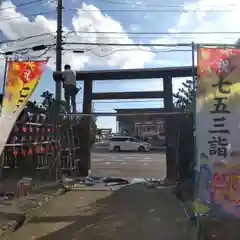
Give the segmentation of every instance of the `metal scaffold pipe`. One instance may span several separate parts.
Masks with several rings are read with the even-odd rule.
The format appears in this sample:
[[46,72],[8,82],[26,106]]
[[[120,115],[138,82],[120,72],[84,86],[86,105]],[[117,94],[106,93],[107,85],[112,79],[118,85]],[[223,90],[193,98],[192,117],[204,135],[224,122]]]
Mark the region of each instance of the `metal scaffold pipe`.
[[81,113],[72,113],[60,114],[60,116],[65,117],[82,117],[89,116],[87,117],[96,116],[103,116],[101,117],[108,116],[144,116],[154,116],[159,115],[157,116],[172,115],[178,115],[187,114],[184,112],[155,112],[147,113],[149,112],[133,113],[123,113],[105,112],[93,112],[89,114]]

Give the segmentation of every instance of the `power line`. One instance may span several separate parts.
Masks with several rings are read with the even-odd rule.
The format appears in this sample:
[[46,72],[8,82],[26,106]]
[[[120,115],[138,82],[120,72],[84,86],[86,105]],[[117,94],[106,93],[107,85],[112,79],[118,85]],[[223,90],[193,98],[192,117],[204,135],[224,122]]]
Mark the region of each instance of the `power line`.
[[[75,36],[79,38],[79,40],[84,39],[87,41],[90,40],[110,40],[114,39],[115,40],[122,40],[126,39],[126,36],[119,37],[111,36],[104,37],[100,36]],[[149,37],[143,36],[144,37],[138,36],[127,36],[129,39],[134,40],[151,40],[160,39],[158,38],[164,39],[164,38],[156,36],[147,36]],[[190,40],[197,37],[193,36],[180,36],[182,37],[176,36],[169,36],[169,40],[170,39],[181,39]],[[223,39],[228,39],[230,40],[238,38],[240,35],[240,34],[236,36],[220,36],[222,40]],[[72,40],[70,37],[69,40]],[[168,38],[165,38],[166,41]]]
[[[116,1],[112,0],[92,0],[95,1],[101,2],[103,3],[105,2],[114,4],[123,5],[129,5],[131,4],[133,6],[139,6],[143,7],[148,6],[154,7],[152,6],[166,7],[166,6],[165,4],[145,4],[145,3],[143,4],[128,2],[127,1],[125,2]],[[170,7],[174,6],[174,5],[167,5],[168,6]],[[175,5],[176,7],[180,7],[177,5]]]
[[[96,35],[98,36],[78,35],[72,37],[74,38],[69,37],[64,39],[69,41],[76,40],[86,42],[106,42],[116,40],[114,41],[119,41],[127,39],[127,38],[131,40],[138,41],[151,40],[162,39],[163,41],[166,40],[166,43],[168,39],[172,41],[173,40],[189,41],[190,42],[194,41],[194,39],[198,38],[198,34],[194,35],[190,35],[176,36],[181,34],[177,34],[175,35],[171,35],[169,36],[165,35],[164,37],[156,36],[138,36],[132,35],[134,36],[128,35],[118,36],[114,36],[108,35],[110,36],[106,36]],[[236,40],[239,38],[240,34],[240,32],[237,36],[237,33],[235,36],[231,35],[224,36],[226,35],[223,34],[218,36],[222,41],[225,40]],[[210,33],[209,33],[209,35],[215,35]],[[77,37],[78,39],[75,38]]]
[[69,45],[82,45],[99,46],[119,46],[136,47],[140,46],[151,47],[184,47],[191,47],[192,45],[191,43],[187,43],[169,44],[160,44],[142,43],[125,44],[117,43],[96,43],[78,42],[65,42],[62,44]]
[[[184,9],[100,9],[102,10],[96,9],[82,9],[76,8],[74,9],[63,9],[64,12],[78,11],[87,12],[100,12],[98,11],[105,12],[129,12],[133,13],[138,12],[157,12],[155,13],[162,12],[186,12],[220,12],[218,13],[225,12],[231,12],[234,10],[232,9],[204,9],[206,10],[200,9],[188,9],[190,10]],[[27,15],[23,17],[30,17],[41,15],[48,15],[57,11],[53,10],[52,11],[35,13]],[[22,18],[23,16],[21,15],[22,16],[9,17],[5,18],[1,18],[0,21],[8,21],[10,20]],[[27,4],[26,2],[25,5]],[[3,10],[5,9],[0,9]]]
[[[18,45],[20,44],[15,45],[17,46],[8,46],[9,48],[14,47],[21,48],[26,46],[26,44],[30,46],[32,45],[33,48],[35,44],[36,46],[38,43],[38,45],[44,41],[43,39],[39,39],[39,40],[26,43]],[[53,39],[45,39],[48,40],[52,40],[53,42]]]
[[[53,36],[57,34],[53,32],[48,32],[50,33],[46,33],[35,35],[29,36],[16,39],[0,41],[0,44],[7,44],[17,42],[21,42],[26,40],[33,39],[38,37],[47,36]],[[80,37],[85,38],[85,37],[94,39],[96,38],[99,40],[107,40],[110,38],[120,40],[125,38],[123,37],[112,37],[114,36],[108,37],[102,37],[86,36],[82,36],[76,35],[76,37]],[[215,32],[212,33],[208,32],[201,32],[203,33],[198,32],[192,34],[240,34],[240,32]],[[149,39],[155,39],[154,36],[149,37],[145,37],[137,36],[135,37],[131,37],[129,38],[133,40],[140,39],[138,40]],[[190,39],[191,41],[191,36],[186,36],[179,38],[181,37],[179,37],[174,36],[170,38],[183,39],[187,40]],[[158,34],[156,33],[136,33],[126,32],[127,35],[128,34]],[[233,36],[225,36],[224,39],[232,40],[235,39]],[[43,39],[41,39],[36,41],[28,43],[28,44],[32,44],[37,43],[41,41],[43,41]],[[166,33],[163,33],[159,32],[160,36],[161,35]],[[187,33],[176,33],[179,34],[189,34]],[[24,46],[22,45],[16,45],[19,47]],[[101,45],[101,43],[96,43],[97,45]],[[125,33],[115,33],[118,34],[125,34]],[[73,44],[81,44],[76,42]],[[103,33],[105,32],[99,32],[99,34]],[[88,44],[92,44],[90,43],[85,43]],[[87,34],[89,33],[85,32],[83,33],[87,33]],[[89,32],[90,34],[93,32]],[[68,41],[67,44],[69,44]],[[67,49],[70,50],[72,49]]]
[[157,54],[158,53],[162,53],[179,52],[192,52],[192,50],[190,49],[176,49],[160,50],[156,51],[147,49],[137,48],[133,48],[131,49],[116,49],[105,54],[99,54],[95,53],[92,49],[79,49],[81,50],[73,49],[63,49],[66,51],[73,51],[75,53],[85,53],[89,52],[93,54],[98,57],[103,57],[101,58],[107,57],[115,53],[120,52],[138,51],[141,51],[153,53]]
[[16,7],[20,7],[33,4],[34,3],[40,3],[45,1],[43,0],[36,0],[32,1],[29,1],[24,3],[16,4],[17,5],[13,4],[14,5],[10,7],[0,8],[0,12],[2,10],[12,9],[15,9]]
[[76,33],[89,34],[112,34],[116,35],[119,34],[136,35],[174,35],[178,34],[183,35],[200,35],[215,34],[219,35],[220,34],[226,34],[231,35],[236,34],[240,34],[240,32],[223,32],[219,31],[209,32],[201,32],[203,31],[197,32],[185,32],[187,31],[179,32],[133,32],[129,31],[123,32],[108,32],[98,31],[92,32],[94,31],[89,32],[85,31],[71,31],[66,34]]
[[46,45],[40,45],[29,47],[24,48],[20,49],[12,50],[6,52],[0,53],[3,55],[13,55],[14,53],[18,53],[26,51],[24,54],[25,54],[31,51],[40,51],[45,50],[49,47],[51,47],[55,45],[53,44],[50,44]]
[[[133,6],[138,6],[142,7],[147,6],[151,6],[168,7],[184,7],[184,5],[174,4],[167,3],[155,4],[147,4],[133,3],[128,1],[124,2],[112,0],[93,0],[95,1],[112,3],[114,4],[127,5],[131,4]],[[2,8],[0,8],[0,10],[5,10],[28,5],[32,5],[30,4],[45,2],[45,0],[32,0],[34,1],[30,1],[18,4],[14,4],[14,6]],[[227,7],[232,6],[230,7],[239,6],[240,4],[221,4],[221,7]],[[204,5],[204,7],[211,7],[218,6],[220,5],[214,4],[206,4],[208,5]],[[202,5],[198,4],[195,4],[194,7],[199,7]],[[54,2],[57,0],[54,0],[50,2]],[[83,11],[87,11],[89,10],[85,10]]]
[[[126,47],[124,46],[131,47],[170,47],[192,47],[192,43],[184,43],[166,44],[160,44],[154,43],[156,44],[148,43],[134,43],[130,44],[112,43],[96,43],[78,42],[65,42],[62,44],[71,45],[80,45],[99,46],[117,46]],[[195,46],[200,45],[200,46],[211,47],[219,47],[217,46],[225,47],[223,46],[230,47],[236,47],[236,44],[212,43],[195,43]]]
[[[192,45],[190,44],[183,43],[175,44],[162,44],[140,43],[127,44],[115,43],[110,43],[102,42],[104,43],[80,42],[66,42],[63,44],[68,45],[79,45],[100,46],[125,46],[132,47],[132,46],[136,47],[145,46],[152,47],[156,46],[171,47],[189,47]],[[41,34],[24,37],[10,40],[5,40],[0,42],[0,44],[6,44],[10,43],[19,42],[44,36],[54,36],[55,38],[56,33],[52,32],[47,32],[49,33],[43,33]],[[190,37],[191,34],[230,34],[228,35],[235,34],[240,34],[240,32],[198,32],[194,33],[190,32],[180,32],[175,34],[188,34],[190,35],[185,37]],[[149,34],[167,34],[164,32],[126,32],[127,35],[128,34],[134,34],[132,35],[140,34],[144,34],[142,35]],[[80,33],[93,34],[125,34],[126,33],[115,32],[82,32]],[[44,40],[43,39],[32,42],[26,44],[30,45]],[[107,37],[99,37],[96,39],[102,39],[106,38],[107,41]],[[172,50],[175,51],[183,51],[181,50]],[[65,49],[68,50],[75,50],[73,49]],[[81,37],[78,35],[76,35],[76,37]],[[120,49],[118,50],[113,50],[116,51],[120,51]],[[136,49],[129,49],[132,50],[138,50]],[[71,33],[75,33],[72,30]],[[212,46],[217,44],[212,44],[211,43]],[[17,47],[20,47],[24,45],[21,45]],[[87,51],[90,49],[84,49]],[[219,45],[225,45],[223,44],[218,44]],[[229,40],[230,38],[232,36],[229,36]],[[138,35],[139,39],[141,38]],[[118,39],[117,37],[114,39]],[[236,38],[232,38],[230,39],[234,39]],[[179,37],[176,38],[179,39]],[[168,33],[171,34],[173,33]],[[205,45],[207,44],[202,44]],[[24,50],[26,49],[25,47]],[[137,49],[140,50],[142,49]]]
[[24,37],[11,40],[8,40],[0,41],[0,44],[3,44],[16,42],[23,41],[31,39],[38,37],[44,36],[51,35],[51,33],[43,33],[41,34],[35,35]]
[[[106,32],[100,31],[96,32],[78,31],[70,31],[66,33],[69,34],[73,33],[92,34],[102,34],[125,35],[209,35],[207,34],[216,35],[226,34],[229,35],[240,34],[240,32],[133,32],[129,31],[123,32]],[[22,41],[37,37],[45,36],[50,35],[56,35],[56,32],[48,32],[46,33],[45,33],[34,35],[23,37],[15,39],[9,40],[0,41],[0,44],[4,43],[8,43],[18,41]],[[82,37],[79,35],[74,35],[77,37]],[[84,37],[88,37],[90,36],[86,36]],[[187,36],[185,37],[189,37],[191,36]],[[138,36],[139,38],[141,37],[139,36]],[[101,37],[104,38],[106,37]]]
[[[129,5],[129,4],[133,6],[151,6],[168,7],[176,7],[183,6],[183,5],[168,3],[154,4],[138,3],[136,2],[134,3],[127,1],[124,2],[112,0],[94,0],[92,1],[96,1],[104,3],[104,2],[116,4],[125,5]],[[231,6],[239,6],[239,4],[221,4],[222,7]],[[213,4],[208,4],[203,6],[208,7],[218,6],[219,5]],[[197,7],[195,6],[201,6],[200,4],[196,4],[193,6]]]
[[75,8],[71,9],[64,9],[65,12],[77,11],[88,12],[119,12],[124,13],[122,12],[139,13],[145,12],[143,13],[150,12],[162,13],[165,12],[169,13],[180,12],[182,13],[187,12],[215,12],[213,13],[220,12],[218,13],[227,12],[231,12],[234,10],[232,9],[193,9],[100,9],[102,10],[96,9],[84,9]]
[[[240,36],[240,32],[174,32],[176,33],[170,32],[133,32],[129,31],[123,32],[105,32],[101,31],[97,32],[77,31],[71,31],[66,34],[76,33],[89,34],[101,34],[126,35],[189,35],[184,37],[189,37],[192,35],[209,35],[207,34],[216,35],[232,35],[236,34],[237,35],[239,34]],[[23,37],[15,39],[0,41],[0,44],[7,43],[17,42],[39,37],[43,36],[52,35],[56,35],[56,32],[48,32],[46,33],[45,33]],[[80,35],[76,35],[73,37],[81,37]],[[136,36],[140,38],[139,39],[143,37],[138,36]],[[88,36],[81,36],[84,37],[90,37]],[[103,37],[100,38],[108,38],[103,36]],[[93,38],[95,36],[89,36]],[[120,40],[120,36],[115,38],[119,38]]]
[[0,18],[0,21],[7,21],[15,19],[17,19],[25,17],[31,17],[41,15],[47,15],[52,13],[56,13],[56,11],[52,11],[54,10],[46,12],[41,12],[37,13],[29,14],[25,16],[24,15],[12,17],[4,18]]
[[[161,7],[166,7],[166,5],[162,4],[142,4],[127,2],[122,2],[110,0],[92,0],[95,1],[101,2],[104,3],[104,2],[120,5],[129,5],[131,4],[133,6],[138,6],[142,7],[149,6],[154,7],[154,6],[158,7],[156,6]],[[169,5],[170,7],[172,6],[170,5]],[[175,6],[179,7],[176,5],[175,5]]]
[[[130,47],[128,46],[137,47],[190,47],[193,45],[191,44],[182,43],[176,44],[156,44],[138,43],[130,44],[110,43],[86,43],[68,42],[62,43],[66,45],[68,44],[73,45],[81,45],[100,46],[98,47],[105,46],[119,46],[126,47],[124,46]],[[90,52],[99,57],[106,57],[116,52],[123,51],[146,51],[154,53],[167,52],[189,52],[193,50],[189,49],[170,49],[152,50],[140,48],[135,48],[133,49],[115,49],[108,53],[103,55],[99,55],[96,53],[91,49],[64,49],[62,50],[69,51],[75,51],[75,53],[81,53]],[[44,45],[39,45],[20,49],[12,50],[1,54],[10,55],[14,54],[12,53],[17,53],[23,51],[28,51],[26,52],[33,51],[38,51],[43,50],[50,46],[54,46],[56,44],[48,44]],[[231,44],[197,44],[195,45],[210,46],[223,46],[234,47],[237,45]]]

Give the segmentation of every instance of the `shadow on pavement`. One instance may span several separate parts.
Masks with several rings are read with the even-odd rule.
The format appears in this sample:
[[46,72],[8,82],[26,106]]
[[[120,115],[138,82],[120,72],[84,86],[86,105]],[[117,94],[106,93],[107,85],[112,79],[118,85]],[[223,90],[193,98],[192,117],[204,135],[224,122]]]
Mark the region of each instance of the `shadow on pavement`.
[[115,191],[109,196],[103,199],[98,200],[86,208],[76,210],[76,216],[48,217],[37,217],[31,220],[31,223],[40,224],[40,223],[69,222],[68,226],[57,231],[36,239],[39,240],[71,240],[76,239],[91,240],[95,239],[102,240],[115,240],[132,239],[141,240],[145,239],[158,240],[175,240],[184,239],[182,240],[194,239],[188,228],[188,223],[185,217],[184,212],[179,202],[172,193],[172,190],[164,188],[160,190],[156,189],[148,189],[141,184],[136,184],[127,186]]

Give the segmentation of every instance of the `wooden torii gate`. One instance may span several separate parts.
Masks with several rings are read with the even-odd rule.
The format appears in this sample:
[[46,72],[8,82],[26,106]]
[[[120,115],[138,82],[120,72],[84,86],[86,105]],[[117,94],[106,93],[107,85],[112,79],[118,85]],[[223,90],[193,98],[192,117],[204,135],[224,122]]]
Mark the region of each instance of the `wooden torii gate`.
[[[86,177],[91,166],[91,157],[90,134],[91,117],[90,115],[92,111],[92,100],[104,100],[127,99],[154,99],[164,98],[164,111],[169,113],[174,112],[172,82],[172,78],[192,77],[196,70],[191,66],[186,66],[184,67],[158,68],[132,69],[114,70],[81,71],[76,71],[77,81],[84,81],[83,100],[83,112],[81,113],[88,115],[83,118],[83,122],[84,126],[82,131],[83,140],[81,144],[81,160],[79,163],[79,172]],[[116,80],[147,79],[158,79],[156,78],[163,79],[163,91],[158,90],[156,91],[132,92],[121,92],[93,93],[93,81],[109,80],[112,81]],[[166,116],[165,126],[166,144],[167,177],[172,178],[171,168],[175,167],[176,151],[173,142],[174,126],[173,115],[170,114]],[[53,75],[55,80],[59,79],[59,74],[55,73]]]

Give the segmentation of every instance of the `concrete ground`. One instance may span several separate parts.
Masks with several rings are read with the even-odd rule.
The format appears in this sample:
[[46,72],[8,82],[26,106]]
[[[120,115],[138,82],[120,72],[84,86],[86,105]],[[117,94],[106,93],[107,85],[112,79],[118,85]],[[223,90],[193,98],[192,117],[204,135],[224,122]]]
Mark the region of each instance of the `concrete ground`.
[[195,236],[186,219],[183,209],[178,201],[172,193],[172,189],[148,189],[142,184],[135,184],[125,187],[123,187],[116,191],[73,191],[59,197],[54,200],[39,210],[38,215],[28,223],[5,239],[14,240],[24,239],[25,240],[75,240],[79,239],[86,240],[91,240],[95,239],[102,240],[121,240],[125,239],[150,240],[194,240]]
[[111,153],[106,151],[104,152],[98,152],[94,151],[96,152],[92,152],[92,167],[93,175],[109,176],[124,177],[131,178],[135,177],[142,178],[159,178],[163,179],[165,177],[166,169],[166,160],[164,152],[159,152],[139,153],[133,152]]
[[[179,201],[172,193],[172,189],[150,189],[140,183],[123,187],[115,191],[106,191],[95,190],[85,191],[82,189],[76,189],[56,198],[46,205],[37,210],[35,217],[25,225],[15,232],[4,238],[10,240],[17,240],[21,239],[28,240],[66,240],[78,240],[76,239],[91,240],[96,238],[99,240],[113,240],[132,239],[143,240],[148,239],[155,240],[194,240],[195,235],[186,218],[182,207]],[[129,179],[138,178],[164,178],[166,169],[165,156],[162,152],[138,153],[114,153],[93,151],[92,154],[92,175],[124,177]]]

